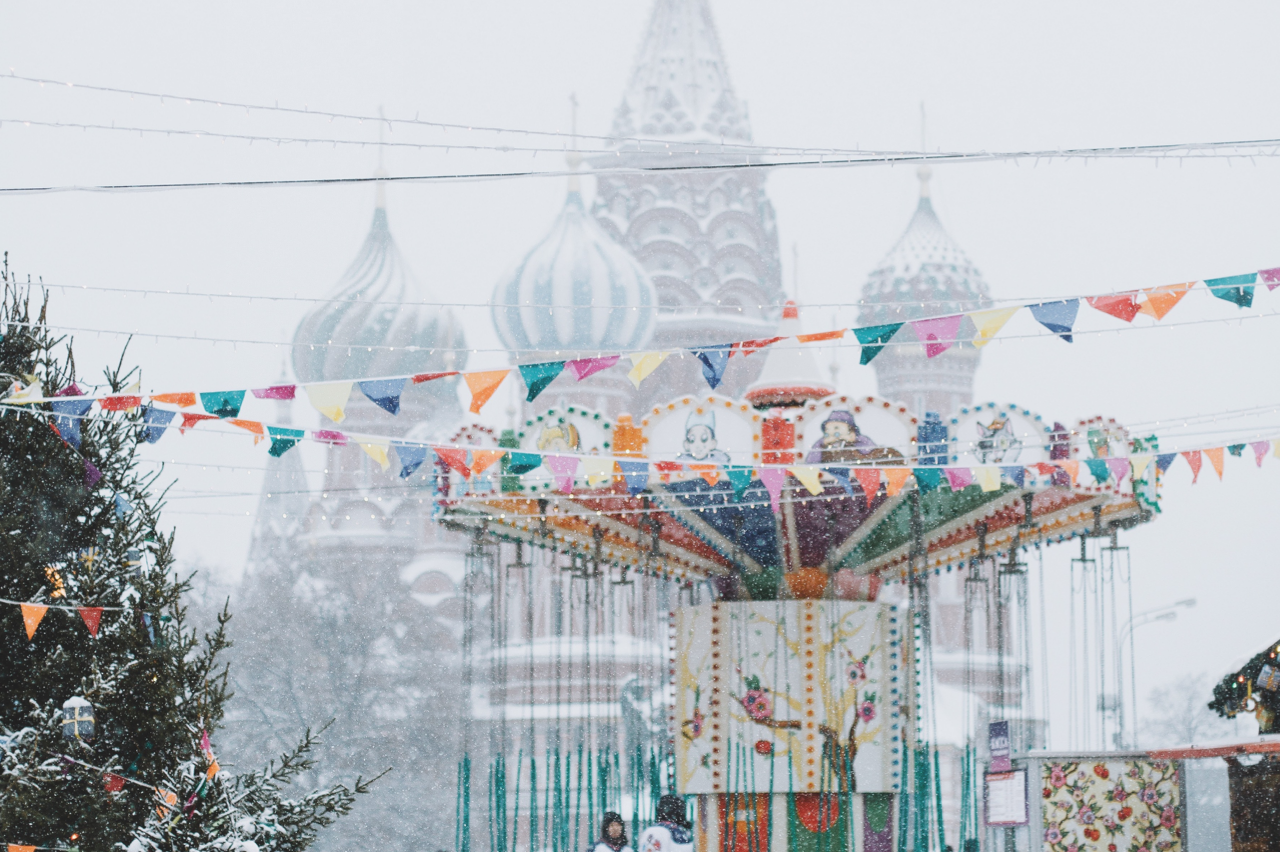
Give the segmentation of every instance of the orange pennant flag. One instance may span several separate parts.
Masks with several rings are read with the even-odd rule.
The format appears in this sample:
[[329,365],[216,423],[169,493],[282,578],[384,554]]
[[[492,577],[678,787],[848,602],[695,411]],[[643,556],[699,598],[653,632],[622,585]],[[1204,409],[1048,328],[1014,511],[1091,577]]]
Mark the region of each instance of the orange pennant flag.
[[1204,454],[1208,458],[1221,482],[1223,475],[1224,451],[1223,447],[1202,450]]
[[206,779],[212,779],[217,774],[220,769],[220,766],[216,760],[213,760],[207,770],[206,775]]
[[1144,290],[1145,300],[1139,307],[1138,312],[1150,315],[1158,320],[1163,319],[1197,282],[1192,282],[1163,286]]
[[840,339],[844,336],[846,329],[840,329],[832,331],[810,334],[797,335],[796,338],[800,343],[807,343],[823,341],[827,340]]
[[104,608],[100,607],[79,607],[78,611],[92,636],[96,638],[99,628],[101,618]]
[[712,464],[688,464],[686,468],[696,473],[709,485],[714,487],[719,480],[720,472],[718,465]]
[[48,607],[44,605],[24,603],[20,605],[24,623],[29,641],[33,638],[35,632],[39,624],[47,611]]
[[264,437],[264,428],[262,422],[240,419],[229,419],[228,422],[233,425],[246,430],[254,435],[254,441],[255,447]]
[[507,450],[473,450],[471,454],[472,458],[470,468],[472,475],[478,475],[498,461],[507,453]]
[[36,852],[37,846],[31,845],[7,844],[7,848],[8,852]]
[[1193,472],[1193,485],[1197,482],[1202,463],[1201,452],[1198,450],[1194,450],[1180,453],[1187,461]]
[[1057,462],[1059,467],[1068,473],[1072,486],[1075,486],[1079,471],[1079,461],[1073,460],[1065,460]]
[[854,476],[863,490],[868,503],[875,497],[879,489],[880,477],[880,470],[875,468],[865,468],[855,467],[851,470]]
[[196,394],[193,392],[179,392],[177,393],[167,393],[151,395],[149,399],[153,402],[173,404],[183,407],[193,406],[196,402]]
[[482,408],[489,400],[511,370],[498,370],[494,371],[468,373],[462,374],[472,395],[472,399],[469,409],[471,413],[479,414]]
[[912,474],[909,468],[894,467],[882,469],[887,483],[887,496],[892,497],[898,494]]
[[171,810],[175,809],[178,799],[175,793],[158,788],[156,788],[157,795],[161,803],[156,810],[158,816],[165,818]]

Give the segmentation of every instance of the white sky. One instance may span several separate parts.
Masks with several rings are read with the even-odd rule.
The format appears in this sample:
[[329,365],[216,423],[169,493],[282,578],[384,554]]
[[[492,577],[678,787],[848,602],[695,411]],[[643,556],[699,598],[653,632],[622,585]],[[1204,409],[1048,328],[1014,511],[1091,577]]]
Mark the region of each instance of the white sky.
[[[748,104],[756,143],[909,148],[919,145],[919,104],[927,104],[929,148],[996,150],[1280,137],[1274,40],[1280,7],[1264,3],[887,4],[721,2],[713,6],[733,82]],[[0,9],[4,73],[182,94],[335,110],[555,130],[568,128],[568,94],[577,93],[583,132],[607,133],[647,19],[649,3],[479,1],[467,3],[255,4],[12,4]],[[1245,161],[976,164],[935,167],[934,200],[945,226],[978,264],[997,297],[1032,298],[1165,284],[1280,265],[1280,160]],[[323,296],[352,259],[369,225],[374,190],[360,186],[0,197],[0,242],[17,270],[57,283]],[[377,162],[373,148],[304,147],[22,126],[18,119],[376,140],[376,127],[91,93],[0,79],[0,186],[370,175]],[[1280,465],[1230,459],[1224,484],[1209,473],[1192,489],[1185,466],[1174,470],[1160,520],[1125,537],[1134,554],[1137,610],[1195,596],[1200,604],[1175,622],[1141,629],[1139,692],[1189,671],[1221,672],[1276,638],[1268,612],[1275,595],[1275,501]],[[986,349],[976,399],[1018,403],[1065,422],[1099,413],[1136,423],[1279,402],[1277,319],[1059,340],[1009,341]],[[496,281],[547,229],[563,198],[562,178],[391,187],[390,225],[413,271],[442,298],[487,299]],[[914,167],[775,171],[767,188],[777,212],[787,286],[793,288],[792,245],[799,247],[802,301],[854,302],[867,274],[902,231],[916,202]],[[288,341],[307,305],[55,293],[52,321],[87,327]],[[285,348],[139,339],[130,347],[148,389],[258,387],[278,378]],[[252,497],[173,501],[181,553],[233,577],[240,571],[248,542]],[[549,167],[558,155],[393,152],[385,160],[393,175]],[[165,437],[158,454],[187,463],[262,466],[262,447],[197,433]],[[178,490],[258,491],[259,474],[176,467]],[[76,359],[87,376],[118,351],[121,338],[80,334]],[[1233,318],[1242,312],[1201,295],[1189,297],[1172,319]],[[874,393],[874,378],[849,353],[840,378],[845,392]],[[487,309],[462,312],[473,346],[496,346]],[[462,142],[474,134],[398,130],[394,138]],[[1280,435],[1280,414],[1238,424]],[[1275,311],[1280,291],[1258,295],[1254,310]],[[1082,327],[1120,326],[1086,311]],[[1061,579],[1069,555],[1064,548],[1049,561]],[[830,325],[826,311],[806,316],[811,329]],[[498,362],[476,355],[472,367]]]

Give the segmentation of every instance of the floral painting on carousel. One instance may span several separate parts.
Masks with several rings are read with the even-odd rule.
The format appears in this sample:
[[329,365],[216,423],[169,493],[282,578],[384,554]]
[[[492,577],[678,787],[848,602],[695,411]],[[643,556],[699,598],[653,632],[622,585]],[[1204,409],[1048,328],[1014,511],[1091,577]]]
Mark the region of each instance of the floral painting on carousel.
[[1182,848],[1178,765],[1170,761],[1139,760],[1135,761],[1077,762],[1048,762],[1043,765],[1043,791],[1044,852],[1179,852]]

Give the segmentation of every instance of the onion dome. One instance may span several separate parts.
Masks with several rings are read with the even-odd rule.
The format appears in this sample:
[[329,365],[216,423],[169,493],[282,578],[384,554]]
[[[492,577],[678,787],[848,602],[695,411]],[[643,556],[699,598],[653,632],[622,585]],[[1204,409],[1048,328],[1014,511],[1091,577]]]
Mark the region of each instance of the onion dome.
[[360,252],[330,294],[331,301],[321,304],[305,317],[294,334],[293,368],[298,381],[311,382],[463,369],[466,359],[464,333],[450,311],[431,304],[432,298],[409,271],[390,232],[381,193],[372,224]]
[[980,273],[960,247],[946,233],[932,206],[929,189],[930,168],[923,165],[917,173],[921,183],[918,207],[905,232],[869,277],[862,294],[863,306],[859,316],[859,325],[875,325],[982,308],[989,303],[989,290]]
[[[809,400],[822,398],[835,392],[835,387],[823,380],[812,346],[789,339],[777,343],[765,350],[765,364],[757,381],[750,385],[745,395],[747,400],[758,409],[801,406]],[[789,338],[805,333],[798,316],[798,309],[794,301],[786,301],[776,335]]]
[[550,231],[494,289],[492,315],[497,335],[518,361],[531,355],[557,352],[569,356],[643,348],[652,337],[657,303],[656,291],[648,273],[626,248],[611,238],[585,208],[574,177],[566,201]]

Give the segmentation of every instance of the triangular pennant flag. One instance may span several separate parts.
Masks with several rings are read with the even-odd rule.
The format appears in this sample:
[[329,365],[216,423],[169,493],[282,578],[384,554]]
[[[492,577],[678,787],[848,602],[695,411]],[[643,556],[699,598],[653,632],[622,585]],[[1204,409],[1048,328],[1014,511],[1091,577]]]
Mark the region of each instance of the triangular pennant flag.
[[1270,447],[1270,441],[1256,441],[1249,444],[1250,447],[1255,453],[1256,460],[1258,468],[1262,466],[1264,456]]
[[1128,323],[1138,314],[1140,310],[1137,299],[1137,291],[1125,293],[1092,297],[1087,298],[1088,303],[1096,310],[1118,318]]
[[621,469],[630,495],[635,497],[647,488],[649,476],[649,463],[644,461],[625,461],[619,460],[618,464]]
[[1140,307],[1140,312],[1150,314],[1157,320],[1163,319],[1178,303],[1194,285],[1195,281],[1180,284],[1168,285],[1143,290],[1146,300]]
[[1273,454],[1276,458],[1280,458],[1280,439],[1273,439]]
[[199,394],[201,404],[206,412],[219,418],[234,418],[238,416],[245,394],[245,390],[225,391],[203,393]]
[[995,466],[980,466],[973,469],[973,481],[977,483],[983,492],[993,492],[1000,490],[1001,474],[1000,468]]
[[1096,482],[1100,485],[1108,481],[1111,476],[1111,471],[1105,459],[1087,459],[1085,463]]
[[141,396],[125,394],[118,394],[104,397],[98,400],[100,407],[103,411],[128,411],[138,407],[141,403]]
[[267,426],[268,431],[271,441],[269,455],[276,458],[280,457],[305,437],[305,430]]
[[114,497],[115,513],[118,518],[123,518],[133,511],[134,507],[124,495],[117,493]]
[[44,605],[23,603],[20,607],[26,631],[29,641],[32,640],[37,628],[47,611],[48,607]]
[[554,361],[533,364],[519,365],[518,369],[527,389],[526,402],[533,402],[540,393],[564,370],[566,361]]
[[1202,463],[1201,452],[1197,450],[1180,453],[1187,461],[1193,472],[1193,485],[1197,482]]
[[1166,453],[1156,455],[1156,465],[1158,473],[1163,474],[1177,457],[1178,453]]
[[479,475],[484,471],[503,458],[508,452],[504,449],[498,449],[496,450],[473,450],[471,456],[471,462],[470,467],[473,476]]
[[379,464],[380,468],[385,472],[390,468],[390,462],[388,456],[388,451],[390,444],[389,440],[384,438],[378,439],[370,438],[356,441],[365,453]]
[[574,486],[574,476],[579,465],[579,458],[573,456],[545,455],[543,463],[553,475],[556,489],[564,493],[572,493]]
[[404,386],[407,380],[402,378],[368,381],[360,381],[358,385],[363,394],[376,405],[394,415],[398,415]]
[[11,843],[7,845],[8,852],[36,852],[38,847],[34,845],[29,845],[13,844]]
[[1151,454],[1142,454],[1131,457],[1131,469],[1134,479],[1138,479],[1142,478],[1147,468],[1153,460],[1154,456]]
[[179,427],[180,433],[184,434],[187,429],[191,428],[199,422],[207,420],[219,419],[216,415],[186,412],[181,413],[182,422]]
[[[296,385],[278,385],[257,389],[252,389],[251,392],[254,397],[260,399],[285,400],[294,400],[296,393]],[[155,397],[151,398],[156,401],[165,401]]]
[[626,376],[638,390],[642,381],[650,375],[668,356],[668,352],[655,352],[632,353],[628,357],[633,366]]
[[667,483],[671,481],[671,475],[682,471],[684,467],[682,463],[678,462],[660,461],[654,463],[653,467],[659,471],[662,482]]
[[1221,482],[1223,476],[1224,452],[1222,447],[1218,447],[1203,450],[1204,456],[1208,458],[1213,468]]
[[[104,773],[104,787],[107,793],[117,793],[123,790],[126,782],[122,776],[112,773]],[[9,847],[10,852],[17,848],[11,844]]]
[[823,494],[823,488],[820,482],[820,468],[812,465],[799,465],[788,468],[789,472],[814,496]]
[[84,458],[84,482],[85,486],[91,488],[97,484],[102,478],[102,472],[89,460]]
[[696,356],[701,363],[703,376],[711,389],[716,389],[721,381],[731,353],[733,344],[719,344],[713,346],[703,347],[689,350]]
[[801,343],[808,343],[839,339],[842,339],[847,329],[836,330],[811,334],[796,335],[796,339]]
[[76,399],[63,401],[52,401],[51,406],[54,415],[53,419],[58,432],[66,442],[76,449],[80,449],[82,424],[94,401],[90,399]]
[[312,432],[312,437],[317,441],[334,446],[346,446],[348,442],[348,436],[340,431],[332,430],[316,430]]
[[846,467],[840,467],[829,466],[823,467],[823,471],[835,478],[840,487],[844,490],[849,497],[855,496],[855,494],[850,473],[850,468]]
[[759,469],[758,474],[769,495],[772,512],[779,513],[781,504],[780,499],[786,475],[785,469],[774,467],[764,467]]
[[3,401],[7,404],[28,404],[44,398],[42,384],[37,380],[24,387],[20,382],[15,381],[12,387],[11,392]]
[[1079,299],[1069,299],[1060,301],[1042,303],[1028,306],[1034,318],[1045,327],[1059,336],[1068,343],[1074,342],[1071,333],[1079,311]]
[[861,346],[860,365],[867,365],[880,353],[895,334],[902,327],[903,323],[893,323],[852,329]]
[[531,471],[542,465],[542,455],[535,453],[510,452],[506,464],[506,471],[511,474],[522,475]]
[[484,406],[493,395],[510,371],[506,370],[497,370],[481,372],[465,373],[463,377],[472,395],[469,411],[474,414],[479,414]]
[[951,489],[954,492],[958,492],[966,488],[974,482],[973,472],[970,468],[951,467],[943,469]]
[[393,440],[391,445],[395,448],[400,466],[399,477],[403,479],[411,476],[428,458],[429,448],[420,444],[412,444]]
[[104,610],[104,607],[79,607],[77,611],[80,615],[91,635],[96,638],[98,634],[101,617]]
[[1252,303],[1254,288],[1258,275],[1254,272],[1245,274],[1213,279],[1206,279],[1205,283],[1215,297],[1231,302],[1242,308],[1249,308]]
[[469,479],[472,475],[467,463],[467,450],[459,448],[449,448],[435,447],[433,452],[445,463],[447,467],[457,472],[465,479]]
[[1129,473],[1131,465],[1129,459],[1125,458],[1108,458],[1107,463],[1112,476],[1117,484],[1123,483]]
[[719,480],[720,474],[719,466],[715,464],[686,464],[687,468],[701,477],[709,486],[714,487]]
[[1243,443],[1239,443],[1226,446],[1227,451],[1234,457],[1242,457],[1243,451],[1246,445]]
[[595,487],[609,482],[612,478],[614,463],[611,459],[607,459],[596,457],[589,457],[584,460],[583,469],[589,487]]
[[1076,484],[1079,473],[1079,461],[1073,460],[1062,460],[1057,463],[1060,468],[1065,471],[1072,486]]
[[880,470],[876,468],[854,467],[852,470],[869,504],[875,498],[879,490],[880,480]]
[[1280,287],[1280,267],[1258,271],[1260,283],[1265,283],[1270,291]]
[[264,427],[262,422],[232,418],[227,421],[232,425],[244,429],[254,435],[254,445],[256,446],[264,436]]
[[963,315],[957,315],[912,321],[910,324],[920,341],[925,344],[925,350],[927,358],[932,358],[943,353],[956,342],[957,334]]
[[413,383],[418,384],[443,378],[460,375],[458,371],[444,371],[442,372],[434,372],[415,374],[412,378]]
[[733,488],[735,501],[741,501],[751,483],[753,476],[753,469],[747,466],[729,466],[726,471],[730,484]]
[[886,493],[888,497],[893,497],[900,493],[906,482],[911,477],[912,472],[909,468],[899,467],[889,467],[882,470],[886,481]]
[[[171,393],[154,394],[150,396],[150,401],[154,403],[174,404],[180,407],[189,407],[196,403],[196,394],[193,392],[175,392]],[[259,392],[254,390],[254,395],[257,396]]]
[[338,423],[345,419],[345,409],[354,383],[350,381],[341,381],[304,385],[303,387],[309,401],[314,408],[333,422]]
[[600,371],[614,366],[620,359],[620,355],[609,355],[590,358],[577,359],[566,362],[565,367],[579,382]]
[[735,351],[740,351],[744,358],[754,353],[770,346],[786,338],[778,335],[774,337],[741,341],[734,345]]
[[914,469],[913,473],[920,491],[926,493],[934,490],[939,486],[943,477],[943,470],[939,468],[920,467]]
[[1007,307],[974,312],[967,315],[974,324],[976,333],[972,342],[975,348],[981,348],[991,341],[994,337],[1012,317],[1020,310],[1021,306]]
[[1025,487],[1026,473],[1026,468],[1022,466],[1004,466],[1000,468],[1000,473],[1016,487],[1020,489]]

